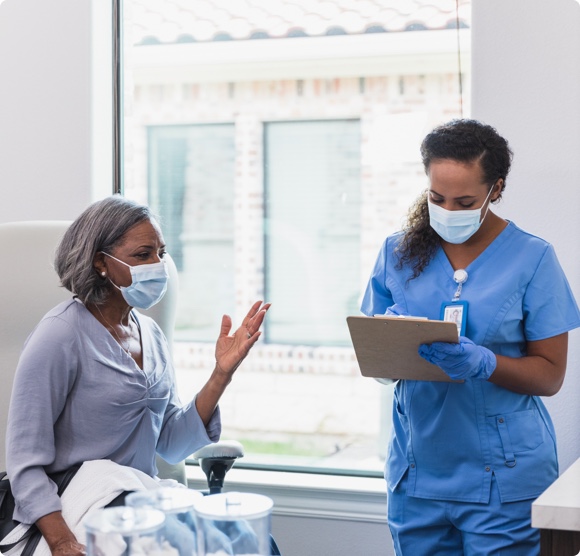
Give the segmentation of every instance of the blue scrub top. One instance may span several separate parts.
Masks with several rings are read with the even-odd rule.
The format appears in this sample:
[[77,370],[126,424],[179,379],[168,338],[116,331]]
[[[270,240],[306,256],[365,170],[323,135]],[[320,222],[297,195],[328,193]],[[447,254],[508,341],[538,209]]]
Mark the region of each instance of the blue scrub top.
[[[519,394],[483,380],[467,380],[462,383],[451,383],[401,380],[396,384],[393,409],[393,432],[385,473],[389,488],[393,490],[408,469],[407,495],[423,498],[484,503],[489,501],[492,473],[496,476],[502,502],[536,498],[558,477],[555,431],[547,410],[539,397]],[[525,232],[511,222],[481,255],[466,268],[469,277],[462,287],[461,300],[469,302],[466,337],[499,355],[521,357],[526,355],[526,342],[550,338],[580,326],[580,312],[552,246],[544,240]],[[450,302],[458,286],[453,279],[454,270],[441,247],[418,278],[410,280],[413,272],[408,266],[398,269],[394,250],[403,235],[399,233],[387,238],[380,251],[362,302],[361,311],[367,315],[384,314],[387,308],[396,303],[411,315],[440,319],[441,302]]]

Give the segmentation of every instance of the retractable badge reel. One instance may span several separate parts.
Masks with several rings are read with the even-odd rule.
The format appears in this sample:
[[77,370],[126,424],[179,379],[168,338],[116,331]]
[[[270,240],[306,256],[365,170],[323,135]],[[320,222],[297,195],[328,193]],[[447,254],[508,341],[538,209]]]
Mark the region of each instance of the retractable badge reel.
[[466,301],[460,300],[463,284],[467,281],[468,277],[467,271],[463,269],[459,269],[454,272],[453,279],[458,285],[451,302],[443,302],[441,306],[440,320],[448,322],[454,322],[457,326],[459,336],[465,335],[466,324],[467,322],[468,302]]

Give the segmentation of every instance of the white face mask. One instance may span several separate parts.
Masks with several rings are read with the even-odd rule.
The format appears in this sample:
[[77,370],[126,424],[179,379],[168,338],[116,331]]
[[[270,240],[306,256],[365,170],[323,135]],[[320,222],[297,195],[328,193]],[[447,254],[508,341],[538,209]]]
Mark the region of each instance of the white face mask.
[[119,287],[111,281],[112,284],[120,290],[126,302],[132,307],[143,309],[148,309],[160,301],[166,291],[169,276],[166,263],[163,259],[158,263],[147,264],[131,266],[126,263],[107,253],[102,253],[129,267],[131,272],[132,282],[130,286],[124,287]]
[[478,209],[450,211],[428,201],[428,207],[430,219],[430,225],[441,238],[449,243],[456,244],[460,244],[465,242],[477,232],[489,209],[489,204],[482,218],[481,213],[483,207],[489,198],[494,188],[492,186],[482,206]]

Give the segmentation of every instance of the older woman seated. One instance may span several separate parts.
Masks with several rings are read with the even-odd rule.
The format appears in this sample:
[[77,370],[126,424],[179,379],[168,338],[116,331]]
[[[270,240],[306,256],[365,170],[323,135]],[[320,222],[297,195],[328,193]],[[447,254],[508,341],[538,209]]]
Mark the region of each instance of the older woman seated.
[[269,306],[258,300],[250,309],[239,328],[231,335],[231,317],[224,315],[216,347],[216,366],[207,382],[192,401],[181,405],[176,393],[174,373],[166,339],[156,323],[133,308],[147,309],[159,301],[165,292],[168,278],[165,257],[165,245],[160,227],[148,208],[119,196],[113,196],[90,205],[66,231],[56,253],[55,267],[63,286],[73,294],[71,299],[55,307],[43,317],[26,342],[17,368],[10,407],[7,437],[7,466],[16,502],[15,518],[23,523],[36,523],[54,555],[67,556],[84,554],[84,546],[79,543],[63,519],[55,485],[47,475],[92,460],[105,459],[156,475],[155,453],[171,463],[181,460],[204,445],[218,440],[221,430],[218,402],[239,366],[261,334],[259,330]]

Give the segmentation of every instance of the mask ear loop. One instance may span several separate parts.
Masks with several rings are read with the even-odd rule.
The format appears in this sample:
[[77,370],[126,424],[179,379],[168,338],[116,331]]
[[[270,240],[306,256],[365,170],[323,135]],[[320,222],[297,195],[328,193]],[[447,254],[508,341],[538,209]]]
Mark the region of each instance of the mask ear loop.
[[480,224],[481,224],[487,215],[491,202],[492,202],[490,198],[491,195],[494,190],[495,186],[497,182],[492,185],[492,186],[486,197],[482,206],[482,209],[485,204],[489,199],[489,203],[487,205],[486,211],[482,218],[480,220]]
[[132,268],[132,266],[111,255],[110,254],[103,251],[101,251],[101,253],[113,259],[130,268]]
[[[107,279],[112,285],[120,291],[122,292],[123,291],[121,287],[117,286],[106,274],[107,273],[103,271],[100,275],[104,278],[102,279]],[[130,265],[111,255],[103,251],[101,251],[102,254],[111,258],[132,269],[131,265]]]

